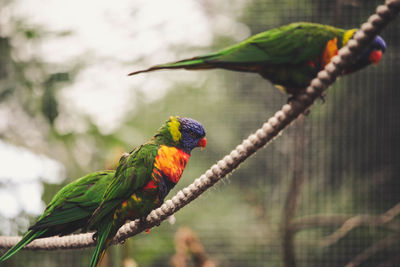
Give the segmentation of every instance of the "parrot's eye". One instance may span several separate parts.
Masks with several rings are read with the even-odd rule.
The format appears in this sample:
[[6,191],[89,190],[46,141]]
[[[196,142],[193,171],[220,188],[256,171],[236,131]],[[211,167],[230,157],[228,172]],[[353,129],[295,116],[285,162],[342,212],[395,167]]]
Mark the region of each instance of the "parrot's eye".
[[197,138],[197,135],[192,131],[189,132],[189,133],[192,138]]

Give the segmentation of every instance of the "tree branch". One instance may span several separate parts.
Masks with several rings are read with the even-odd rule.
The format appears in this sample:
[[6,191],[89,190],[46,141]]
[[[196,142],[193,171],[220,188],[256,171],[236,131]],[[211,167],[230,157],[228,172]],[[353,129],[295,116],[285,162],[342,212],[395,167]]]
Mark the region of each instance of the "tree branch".
[[308,228],[325,227],[340,225],[340,228],[330,235],[323,238],[320,242],[320,246],[329,246],[337,242],[348,234],[352,230],[357,227],[363,226],[372,227],[381,227],[396,232],[400,232],[400,223],[394,220],[396,216],[400,214],[400,202],[384,213],[378,216],[372,215],[356,215],[358,216],[344,214],[322,215],[316,215],[308,216],[296,219],[292,224],[292,231],[297,232]]
[[359,266],[359,265],[370,257],[378,252],[387,248],[400,241],[400,234],[396,233],[398,234],[391,235],[375,243],[371,246],[358,255],[351,261],[347,264],[346,263],[345,267],[354,267]]

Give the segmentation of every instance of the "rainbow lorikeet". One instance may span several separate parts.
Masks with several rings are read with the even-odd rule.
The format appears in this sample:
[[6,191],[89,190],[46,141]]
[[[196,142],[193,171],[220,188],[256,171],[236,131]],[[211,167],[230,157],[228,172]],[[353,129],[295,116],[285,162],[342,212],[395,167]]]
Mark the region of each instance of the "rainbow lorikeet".
[[111,244],[113,238],[121,226],[128,220],[141,219],[148,215],[152,210],[160,206],[166,196],[179,180],[189,159],[193,148],[206,146],[205,130],[201,124],[194,119],[179,117],[171,117],[156,133],[149,141],[133,150],[126,158],[122,159],[116,171],[115,176],[107,188],[101,204],[96,210],[89,221],[88,228],[98,230],[95,234],[97,244],[91,261],[90,266],[98,266],[106,250]]
[[[326,25],[304,22],[298,22],[272,29],[253,36],[235,45],[228,47],[217,52],[165,64],[156,65],[147,69],[133,72],[128,75],[162,69],[181,69],[196,70],[220,68],[230,70],[245,72],[254,72],[269,80],[279,88],[289,94],[294,95],[307,87],[311,81],[331,60],[337,53],[353,36],[357,29],[345,30]],[[374,40],[351,65],[348,69],[344,70],[342,74],[347,74],[359,70],[372,63],[377,65],[386,49],[386,45],[383,39],[377,36]]]
[[0,258],[0,262],[6,260],[12,256],[25,246],[35,239],[59,235],[60,236],[69,234],[85,227],[92,214],[100,204],[107,186],[114,176],[115,171],[101,171],[89,174],[63,187],[53,198],[35,224],[31,226],[27,232],[17,244],[10,249]]

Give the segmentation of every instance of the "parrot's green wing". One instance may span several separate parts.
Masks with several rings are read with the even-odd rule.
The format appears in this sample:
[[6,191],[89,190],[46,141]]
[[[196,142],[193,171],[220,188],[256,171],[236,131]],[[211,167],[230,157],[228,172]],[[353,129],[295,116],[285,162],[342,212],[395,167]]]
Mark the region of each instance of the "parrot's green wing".
[[[102,171],[98,172],[92,173],[77,180],[67,185],[54,196],[52,201],[49,204],[43,214],[34,225],[29,228],[35,230],[71,223],[83,219],[87,220],[98,206],[99,206],[106,188],[114,176],[115,172],[113,171]],[[62,234],[66,234],[70,232],[66,228]],[[75,227],[71,227],[73,232]]]
[[150,142],[143,145],[134,150],[131,154],[122,161],[116,171],[115,176],[107,188],[104,194],[101,205],[96,209],[89,222],[88,229],[90,229],[98,224],[102,219],[133,194],[137,189],[146,185],[151,178],[154,162],[159,146]]

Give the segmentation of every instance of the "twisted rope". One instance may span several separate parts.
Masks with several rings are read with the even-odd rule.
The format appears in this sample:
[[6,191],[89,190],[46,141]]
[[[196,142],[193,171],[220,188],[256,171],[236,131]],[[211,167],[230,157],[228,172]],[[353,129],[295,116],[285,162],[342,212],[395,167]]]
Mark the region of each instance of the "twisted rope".
[[[349,65],[356,57],[375,37],[400,11],[400,0],[388,0],[385,5],[378,6],[375,14],[371,15],[366,23],[362,24],[361,28],[348,43],[346,46],[339,50],[338,55],[334,57],[324,70],[318,73],[317,77],[311,81],[311,85],[307,88],[303,94],[297,95],[295,99],[290,103],[285,105],[259,129],[248,137],[229,154],[219,161],[187,187],[178,192],[172,199],[168,200],[161,206],[150,213],[144,221],[135,220],[127,223],[120,228],[114,239],[114,243],[121,243],[126,239],[154,226],[158,225],[164,220],[185,206],[198,197],[205,191],[227,175],[231,173],[244,161],[258,150],[269,143],[276,137],[301,114],[310,108],[314,102],[328,86],[332,84],[345,67]],[[38,239],[29,244],[25,249],[36,250],[46,250],[83,248],[96,245],[92,238],[92,233],[86,233],[84,234],[77,234],[61,237],[53,237]],[[0,236],[0,248],[9,248],[16,244],[20,239],[20,237],[8,237]]]

